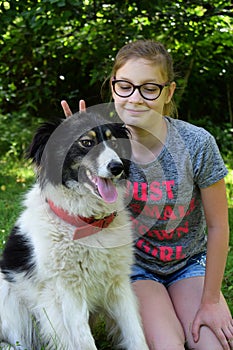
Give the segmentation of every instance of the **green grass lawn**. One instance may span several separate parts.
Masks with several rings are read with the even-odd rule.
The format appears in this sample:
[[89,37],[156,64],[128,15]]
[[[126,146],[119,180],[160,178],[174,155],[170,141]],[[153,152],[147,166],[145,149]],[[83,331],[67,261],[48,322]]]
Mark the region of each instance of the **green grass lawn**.
[[[0,238],[0,252],[2,249],[6,239],[12,227],[22,208],[21,205],[21,201],[25,192],[34,183],[34,175],[31,167],[24,161],[0,159]],[[229,304],[232,313],[233,315],[233,170],[229,170],[229,173],[226,179],[227,185],[227,192],[229,204],[229,218],[231,231],[230,236],[230,241],[229,252],[225,274],[223,282],[223,292]],[[107,350],[111,349],[108,343],[105,339],[104,329],[100,326],[95,331],[98,347],[101,350]]]

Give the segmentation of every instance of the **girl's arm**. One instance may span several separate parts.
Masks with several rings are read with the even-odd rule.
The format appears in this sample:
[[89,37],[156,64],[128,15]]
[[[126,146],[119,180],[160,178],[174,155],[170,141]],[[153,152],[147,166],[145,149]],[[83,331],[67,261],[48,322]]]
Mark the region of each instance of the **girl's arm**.
[[221,286],[225,268],[228,251],[229,237],[228,209],[224,179],[207,188],[201,190],[202,199],[204,208],[208,232],[207,251],[207,268],[205,282],[205,287],[203,292],[202,303],[209,302],[213,303],[219,302]]
[[193,323],[193,336],[195,341],[198,341],[200,328],[203,324],[207,326],[216,334],[224,349],[231,349],[228,341],[233,339],[233,324],[230,312],[221,294],[221,288],[226,262],[228,251],[229,234],[228,213],[228,208],[224,178],[213,185],[207,188],[201,190],[202,199],[204,208],[208,231],[207,252],[207,260],[205,281],[201,304]]

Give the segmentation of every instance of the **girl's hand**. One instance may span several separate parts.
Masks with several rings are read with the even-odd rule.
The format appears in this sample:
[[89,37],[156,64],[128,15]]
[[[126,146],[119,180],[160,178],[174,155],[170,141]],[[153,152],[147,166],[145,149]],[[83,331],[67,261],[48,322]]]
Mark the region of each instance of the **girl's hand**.
[[194,341],[198,343],[200,332],[200,327],[205,326],[209,327],[214,333],[218,339],[222,346],[224,350],[233,350],[233,321],[229,310],[225,302],[221,299],[219,303],[207,304],[202,304],[199,309],[194,320],[192,328],[192,333]]
[[[62,100],[61,103],[61,105],[63,109],[64,113],[66,117],[69,117],[73,114],[68,104],[65,100]],[[86,110],[86,105],[84,100],[80,100],[79,103],[79,111],[81,112],[85,112]]]

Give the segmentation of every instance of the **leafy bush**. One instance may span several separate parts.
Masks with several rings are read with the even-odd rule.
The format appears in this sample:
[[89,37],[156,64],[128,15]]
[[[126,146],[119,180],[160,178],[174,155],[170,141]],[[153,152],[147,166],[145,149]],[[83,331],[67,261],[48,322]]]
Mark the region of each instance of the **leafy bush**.
[[31,140],[33,131],[38,127],[42,120],[38,118],[33,118],[25,113],[19,115],[19,113],[11,113],[13,114],[1,115],[0,113],[0,133],[1,137],[0,142],[0,154],[10,155],[14,156],[18,158],[22,157],[29,144]]
[[176,94],[179,112],[186,118],[192,117],[199,118],[208,113],[218,123],[230,120],[232,87],[232,51],[233,45],[231,28],[232,24],[232,5],[230,0],[195,1],[169,0],[148,1],[142,0],[125,1],[79,0],[8,0],[0,2],[1,25],[0,30],[0,108],[5,113],[20,111],[33,113],[38,116],[60,113],[59,101],[64,98],[76,107],[78,98],[84,98],[91,105],[102,102],[99,94],[100,86],[108,75],[114,58],[118,49],[131,40],[149,38],[163,42],[170,51],[174,59],[175,69],[179,78]]

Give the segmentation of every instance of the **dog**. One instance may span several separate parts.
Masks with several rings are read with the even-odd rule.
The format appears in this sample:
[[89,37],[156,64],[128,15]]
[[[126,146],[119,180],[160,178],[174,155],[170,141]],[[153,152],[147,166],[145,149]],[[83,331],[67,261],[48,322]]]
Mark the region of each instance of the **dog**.
[[25,196],[24,208],[11,233],[3,251],[0,274],[0,339],[16,349],[38,350],[42,349],[61,350],[97,350],[89,323],[90,314],[98,313],[103,310],[117,325],[111,332],[120,330],[119,347],[129,350],[148,350],[142,328],[136,299],[130,284],[130,267],[133,262],[132,233],[129,215],[124,202],[125,182],[129,175],[131,149],[127,129],[118,123],[111,123],[94,112],[80,112],[62,121],[48,122],[39,127],[29,148],[28,155],[36,169],[37,181]]

